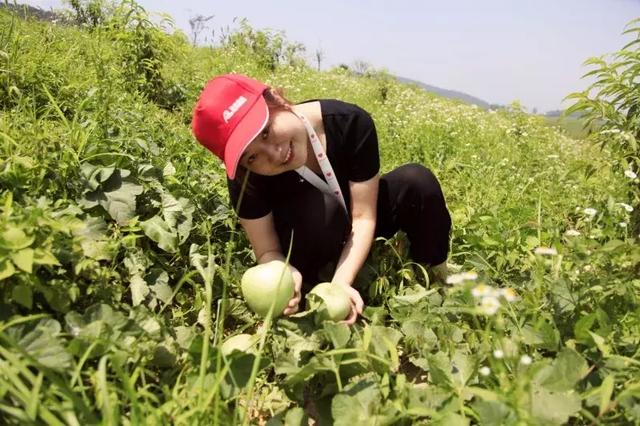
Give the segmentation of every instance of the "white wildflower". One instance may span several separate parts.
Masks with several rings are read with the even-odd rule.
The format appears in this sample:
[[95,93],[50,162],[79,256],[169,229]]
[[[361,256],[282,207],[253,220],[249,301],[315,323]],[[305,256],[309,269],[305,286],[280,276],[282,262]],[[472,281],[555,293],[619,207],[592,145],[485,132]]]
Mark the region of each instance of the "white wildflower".
[[491,371],[489,367],[485,366],[482,366],[478,371],[480,375],[485,376],[485,377],[490,375],[491,373]]
[[493,352],[493,356],[497,359],[501,359],[504,358],[504,352],[500,349],[495,349]]
[[597,214],[597,210],[593,208],[586,208],[583,210],[584,214],[585,214],[592,217],[596,215]]
[[565,235],[569,237],[573,237],[581,235],[582,234],[578,231],[574,229],[570,229],[565,232]]
[[520,363],[523,365],[530,365],[532,362],[532,358],[528,355],[524,354],[526,355],[522,355],[520,359]]
[[625,170],[624,175],[629,178],[632,179],[634,179],[638,177],[636,173],[633,170],[629,169],[627,170]]
[[552,247],[544,247],[540,246],[542,247],[537,247],[533,252],[537,255],[541,255],[554,256],[558,254],[556,249]]
[[484,284],[480,284],[476,286],[471,290],[472,295],[477,298],[485,297],[491,295],[493,292],[493,288]]
[[487,296],[482,299],[480,307],[482,312],[487,315],[493,315],[497,312],[501,305],[499,301],[496,297],[492,296]]
[[517,298],[517,293],[511,288],[504,288],[499,290],[499,294],[508,302],[513,302],[518,299]]
[[619,226],[625,228],[627,227],[627,223],[625,222],[621,222],[620,221]]
[[447,276],[446,282],[449,284],[459,284],[465,281],[475,281],[478,277],[477,273],[473,272],[463,272],[461,273],[453,274],[448,277]]
[[616,204],[622,207],[628,212],[630,213],[633,212],[634,208],[632,206],[621,202]]
[[585,272],[589,272],[593,270],[593,269],[592,265],[585,265],[583,268],[583,269]]

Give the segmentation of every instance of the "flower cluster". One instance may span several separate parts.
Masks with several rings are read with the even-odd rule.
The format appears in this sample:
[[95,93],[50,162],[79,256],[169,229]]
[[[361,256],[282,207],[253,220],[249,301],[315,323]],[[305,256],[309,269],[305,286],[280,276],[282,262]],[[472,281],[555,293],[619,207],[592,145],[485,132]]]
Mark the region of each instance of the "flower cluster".
[[477,273],[471,271],[469,272],[465,272],[453,274],[447,277],[446,283],[451,285],[460,284],[466,281],[475,281],[478,277]]
[[471,293],[478,302],[480,312],[486,315],[494,315],[502,305],[502,300],[510,303],[517,300],[517,294],[512,288],[502,288],[498,289],[481,283],[474,287],[471,291]]

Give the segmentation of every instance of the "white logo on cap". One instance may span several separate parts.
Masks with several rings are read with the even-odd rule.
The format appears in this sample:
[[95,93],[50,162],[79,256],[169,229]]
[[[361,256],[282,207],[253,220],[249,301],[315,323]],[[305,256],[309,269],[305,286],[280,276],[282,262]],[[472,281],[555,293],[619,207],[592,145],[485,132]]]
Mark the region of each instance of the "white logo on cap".
[[223,113],[223,117],[225,122],[228,122],[233,116],[247,100],[244,96],[239,96]]

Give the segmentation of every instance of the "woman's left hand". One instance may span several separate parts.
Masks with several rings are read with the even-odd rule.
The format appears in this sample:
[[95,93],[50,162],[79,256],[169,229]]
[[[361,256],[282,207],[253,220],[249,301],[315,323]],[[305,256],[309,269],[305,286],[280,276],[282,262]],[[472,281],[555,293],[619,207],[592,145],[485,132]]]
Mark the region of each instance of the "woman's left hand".
[[345,289],[349,295],[351,303],[351,312],[349,315],[342,323],[349,325],[355,324],[358,315],[362,314],[364,306],[363,300],[359,292],[354,288],[348,285],[344,285]]
[[283,312],[284,315],[291,315],[296,313],[299,309],[299,303],[301,299],[301,293],[302,281],[303,279],[301,274],[293,265],[289,265],[292,275],[294,282],[294,295],[285,308]]

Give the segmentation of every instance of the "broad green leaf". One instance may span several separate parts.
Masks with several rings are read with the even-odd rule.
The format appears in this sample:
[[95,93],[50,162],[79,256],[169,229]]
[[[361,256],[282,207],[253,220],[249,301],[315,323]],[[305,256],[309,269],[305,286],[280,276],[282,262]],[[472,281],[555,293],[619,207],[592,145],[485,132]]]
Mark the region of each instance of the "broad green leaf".
[[[228,372],[221,386],[222,395],[226,398],[232,397],[237,394],[248,384],[255,359],[255,355],[251,354],[247,354],[237,351],[231,354],[231,360],[229,361],[230,367]],[[258,366],[259,370],[263,369],[268,365],[268,361],[263,357]]]
[[171,194],[169,192],[163,191],[161,195],[162,205],[162,211],[164,219],[170,228],[175,228],[177,224],[177,220],[183,208],[179,201]]
[[34,250],[30,248],[25,248],[19,251],[11,253],[11,258],[14,264],[19,268],[24,271],[28,273],[32,273],[32,268],[34,261]]
[[381,402],[381,394],[377,382],[370,378],[367,378],[358,382],[348,385],[344,390],[333,398],[331,405],[331,411],[335,426],[352,426],[361,423],[364,419],[368,419],[377,413],[377,409]]
[[614,380],[614,376],[610,374],[603,381],[600,387],[600,394],[599,415],[601,416],[608,408],[611,401],[611,397],[613,393],[615,381]]
[[610,355],[611,351],[611,347],[607,344],[605,339],[601,336],[597,334],[590,331],[589,330],[589,334],[593,339],[593,340],[600,351],[604,357],[606,357]]
[[180,202],[182,206],[182,211],[181,220],[179,220],[177,228],[179,239],[179,244],[184,243],[188,238],[191,232],[193,225],[193,214],[195,210],[195,206],[186,198],[180,198]]
[[540,246],[540,242],[538,238],[534,236],[530,235],[526,237],[526,245],[527,249],[531,250],[539,246]]
[[574,326],[574,334],[576,338],[582,343],[591,343],[590,331],[597,319],[596,313],[590,313],[579,318],[576,322]]
[[[44,366],[53,369],[60,370],[64,370],[70,367],[72,362],[72,357],[65,349],[63,342],[59,336],[61,329],[60,324],[55,320],[46,318],[42,319],[35,323],[22,324],[7,328],[6,333],[15,345],[32,357],[38,362]],[[14,350],[10,345],[9,349]]]
[[170,228],[166,222],[160,217],[156,215],[150,219],[139,223],[146,235],[152,240],[157,243],[160,248],[170,253],[174,253],[177,251],[178,241],[176,232]]
[[482,400],[484,401],[478,401],[472,404],[472,408],[477,412],[480,418],[479,424],[490,426],[500,426],[510,424],[516,424],[517,417],[514,411],[507,405],[502,402],[495,400],[497,401]]
[[11,296],[14,302],[18,303],[28,309],[32,309],[33,295],[32,289],[29,285],[20,284],[13,288]]
[[284,421],[284,426],[307,426],[309,421],[308,417],[302,408],[298,407],[294,407],[296,408],[289,409],[286,414]]
[[155,338],[160,337],[162,330],[161,324],[158,321],[158,320],[150,316],[146,316],[149,314],[143,314],[145,315],[139,325],[144,330],[151,336]]
[[440,387],[423,384],[410,384],[410,389],[408,393],[409,400],[407,404],[408,411],[412,412],[416,415],[422,415],[433,416],[434,413],[440,410],[445,402],[451,398],[451,392]]
[[4,247],[11,250],[19,250],[30,246],[34,242],[35,238],[34,236],[28,236],[22,229],[15,227],[11,227],[0,234],[0,246]]
[[456,413],[448,412],[444,416],[437,420],[432,423],[435,426],[468,426],[470,423],[469,419],[462,416]]
[[424,350],[429,350],[437,345],[437,337],[433,331],[422,322],[418,320],[410,320],[402,323],[402,330],[405,335],[405,340],[415,341],[416,345]]
[[189,236],[192,227],[193,213],[195,208],[188,199],[184,198],[177,199],[169,193],[165,191],[162,194],[162,211],[164,219],[170,228],[177,231],[179,238],[179,244],[182,244]]
[[578,381],[582,379],[588,372],[588,366],[586,361],[579,353],[572,349],[568,348],[564,348],[550,366],[546,366],[539,371],[534,378],[534,382],[538,383],[543,387],[549,391],[556,392],[560,392],[572,390]]
[[351,336],[351,332],[350,327],[344,324],[336,323],[329,321],[325,321],[323,324],[323,328],[327,336],[332,343],[335,349],[337,349],[345,347],[349,340]]
[[149,289],[147,284],[141,276],[136,274],[132,276],[130,282],[130,286],[132,298],[132,305],[135,306],[139,305],[146,297],[149,293]]
[[7,258],[3,259],[0,259],[0,280],[2,280],[11,277],[16,271],[14,266],[12,262]]
[[435,354],[428,356],[428,366],[432,381],[437,385],[442,385],[446,387],[453,387],[453,380],[451,376],[451,363],[446,354],[442,352],[439,352]]
[[85,207],[90,208],[96,205],[101,205],[118,224],[122,226],[126,225],[135,215],[136,201],[136,196],[140,195],[143,191],[143,187],[134,183],[122,180],[130,173],[123,169],[116,169],[114,173],[105,181],[100,181],[99,186],[92,191],[86,193],[84,197],[80,202]]
[[155,348],[153,352],[152,364],[156,366],[166,368],[174,366],[176,361],[176,356],[175,349],[170,338],[168,340],[157,346]]
[[452,371],[451,375],[456,384],[460,387],[466,385],[469,380],[474,374],[476,367],[475,363],[471,356],[457,349],[451,360],[451,365]]
[[116,249],[107,236],[107,227],[106,223],[102,217],[90,217],[85,219],[83,228],[74,232],[74,235],[78,236],[81,240],[81,245],[84,255],[95,260],[112,260],[116,253]]
[[574,393],[563,393],[553,392],[545,388],[538,386],[534,386],[531,395],[531,413],[534,418],[545,424],[562,425],[567,423],[570,417],[578,413],[581,408],[581,400],[580,396]]
[[176,341],[179,347],[185,350],[189,348],[196,334],[193,327],[182,326],[178,326],[174,328],[176,337]]
[[428,292],[423,286],[416,285],[408,290],[404,295],[398,296],[394,296],[392,299],[402,304],[406,304],[411,305],[415,304],[419,302],[431,294],[433,292]]
[[115,255],[117,251],[111,242],[107,241],[86,240],[81,242],[81,247],[85,256],[92,259],[97,260],[104,260],[111,261]]
[[465,388],[466,390],[485,401],[499,401],[500,397],[497,393],[488,389],[477,387],[470,386]]
[[41,248],[36,248],[34,254],[33,263],[39,265],[60,265],[58,259],[48,250]]
[[158,270],[153,269],[151,274],[150,279],[155,281],[155,284],[151,285],[150,287],[156,297],[164,303],[166,304],[170,302],[173,291],[169,285],[169,277],[166,271],[160,271],[158,274]]
[[174,176],[176,172],[176,170],[174,166],[170,160],[165,166],[163,169],[163,176],[166,177],[170,176]]
[[145,271],[152,265],[151,261],[147,256],[143,250],[139,249],[128,251],[128,253],[124,260],[124,264],[128,271],[130,275],[144,275]]

